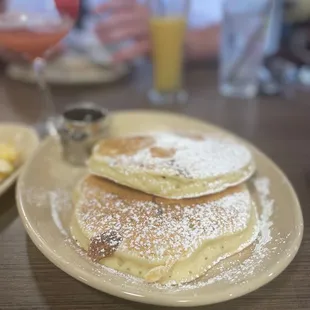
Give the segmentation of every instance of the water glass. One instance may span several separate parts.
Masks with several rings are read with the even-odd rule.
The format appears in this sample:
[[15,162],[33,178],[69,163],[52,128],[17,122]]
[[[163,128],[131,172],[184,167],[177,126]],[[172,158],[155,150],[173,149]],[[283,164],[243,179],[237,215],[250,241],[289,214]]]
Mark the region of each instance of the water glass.
[[259,83],[258,78],[259,69],[263,60],[267,29],[274,0],[224,0],[223,7],[223,21],[221,39],[220,59],[219,82],[219,89],[221,94],[229,97],[248,98],[252,98],[257,95]]

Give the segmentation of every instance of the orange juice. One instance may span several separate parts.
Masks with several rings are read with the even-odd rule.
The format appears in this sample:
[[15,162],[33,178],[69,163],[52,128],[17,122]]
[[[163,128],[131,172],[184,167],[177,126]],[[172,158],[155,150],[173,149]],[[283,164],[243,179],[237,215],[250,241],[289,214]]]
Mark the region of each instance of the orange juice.
[[183,47],[186,27],[186,20],[182,17],[153,17],[150,22],[153,56],[153,66],[154,88],[158,91],[163,92],[167,92],[179,90],[181,88],[182,78]]

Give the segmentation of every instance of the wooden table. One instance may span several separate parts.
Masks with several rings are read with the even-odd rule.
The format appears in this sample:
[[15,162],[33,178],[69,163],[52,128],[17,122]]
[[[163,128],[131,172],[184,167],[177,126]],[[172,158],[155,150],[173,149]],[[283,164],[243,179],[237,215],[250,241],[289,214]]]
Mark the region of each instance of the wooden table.
[[[217,94],[215,69],[201,66],[188,72],[187,86],[191,93],[191,99],[189,105],[167,108],[218,124],[251,141],[274,160],[284,171],[292,182],[299,196],[303,210],[305,225],[304,239],[298,255],[285,272],[269,284],[255,292],[233,301],[204,308],[211,310],[230,309],[291,310],[310,309],[310,102],[310,94],[297,94],[293,100],[285,100],[279,97],[263,98],[249,102],[226,100]],[[110,296],[95,290],[75,280],[57,268],[45,258],[29,239],[18,216],[12,187],[0,200],[0,309],[127,309],[146,309],[145,305],[138,304]],[[66,104],[83,100],[93,100],[113,110],[122,109],[149,108],[145,96],[145,90],[149,85],[149,72],[146,66],[136,72],[132,78],[111,86],[64,88],[54,88],[54,94],[57,107],[60,111]],[[40,113],[40,99],[36,87],[8,81],[0,76],[0,121],[20,121],[30,123],[34,122]],[[159,309],[157,306],[150,309]]]

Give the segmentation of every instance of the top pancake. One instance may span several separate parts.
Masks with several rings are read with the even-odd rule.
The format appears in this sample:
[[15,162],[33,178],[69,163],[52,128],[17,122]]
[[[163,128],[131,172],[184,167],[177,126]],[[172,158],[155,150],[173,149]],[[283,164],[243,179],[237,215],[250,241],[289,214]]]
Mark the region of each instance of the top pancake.
[[178,199],[194,197],[216,193],[241,183],[248,179],[255,172],[255,167],[251,153],[245,146],[225,137],[218,137],[200,133],[186,133],[156,132],[147,134],[132,136],[113,138],[100,141],[95,147],[88,163],[89,169],[92,174],[104,177],[126,186],[151,194],[166,198]]

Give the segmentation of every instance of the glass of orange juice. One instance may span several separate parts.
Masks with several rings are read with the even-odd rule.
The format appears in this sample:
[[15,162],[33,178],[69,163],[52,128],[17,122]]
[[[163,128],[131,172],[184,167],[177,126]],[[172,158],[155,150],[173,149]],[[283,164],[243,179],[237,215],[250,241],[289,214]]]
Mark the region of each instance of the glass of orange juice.
[[148,95],[151,102],[155,104],[174,103],[185,103],[188,98],[187,92],[183,88],[183,61],[184,41],[187,25],[187,20],[190,4],[190,0],[176,0],[172,1],[166,0],[148,0],[149,11],[151,15],[150,20],[150,34],[152,46],[153,80],[153,86]]

